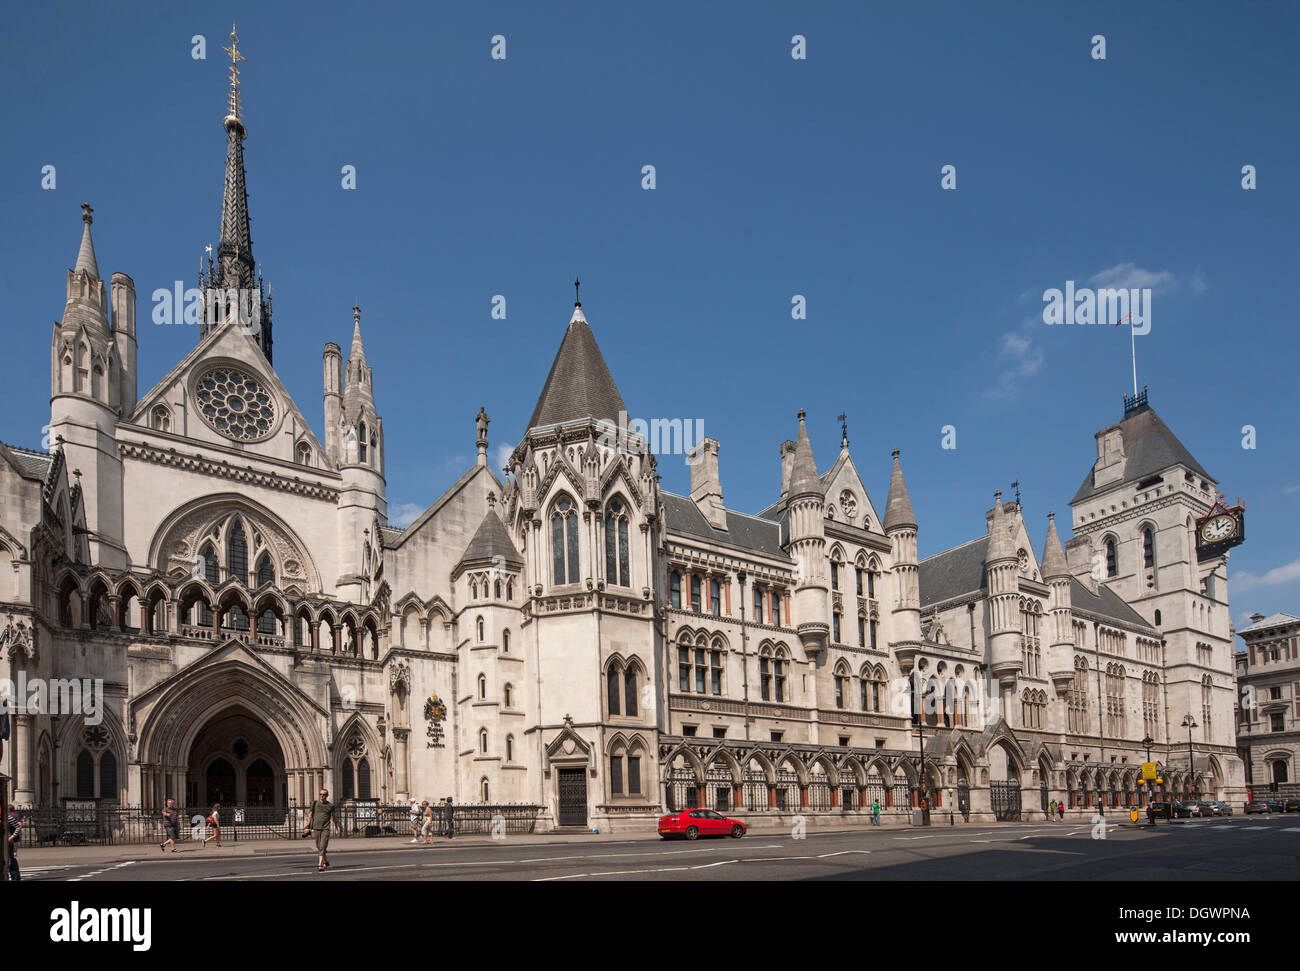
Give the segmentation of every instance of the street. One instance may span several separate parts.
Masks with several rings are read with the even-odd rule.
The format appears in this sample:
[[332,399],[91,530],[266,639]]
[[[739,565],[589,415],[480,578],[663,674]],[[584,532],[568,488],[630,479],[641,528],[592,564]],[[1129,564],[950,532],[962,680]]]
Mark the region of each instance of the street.
[[542,881],[605,880],[734,880],[757,881],[822,879],[971,880],[1109,880],[1150,881],[1300,879],[1300,817],[1240,816],[1164,823],[1156,827],[1110,824],[1106,839],[1092,839],[1092,825],[1083,822],[863,828],[841,832],[809,832],[807,839],[792,839],[787,831],[756,831],[739,840],[663,841],[654,836],[627,838],[527,836],[495,841],[478,836],[439,842],[429,847],[391,840],[379,845],[359,840],[337,840],[331,850],[331,869],[318,875],[314,850],[307,842],[199,848],[185,846],[180,854],[164,856],[151,846],[89,851],[95,862],[35,850],[24,855],[24,879],[48,881],[190,881],[487,880]]

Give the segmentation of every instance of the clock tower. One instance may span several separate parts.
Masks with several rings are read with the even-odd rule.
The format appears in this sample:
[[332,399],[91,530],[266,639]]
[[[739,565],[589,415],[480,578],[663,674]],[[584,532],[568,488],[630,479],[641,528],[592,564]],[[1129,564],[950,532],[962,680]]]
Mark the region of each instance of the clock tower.
[[[1218,499],[1217,484],[1151,408],[1146,391],[1125,399],[1122,421],[1097,432],[1097,461],[1070,503],[1074,536],[1086,538],[1091,548],[1091,578],[1117,594],[1162,634],[1163,649],[1158,671],[1162,685],[1162,714],[1154,755],[1164,763],[1186,769],[1188,746],[1187,715],[1196,725],[1190,730],[1198,774],[1213,775],[1220,791],[1237,790],[1245,783],[1235,749],[1233,648],[1227,590],[1227,550],[1244,535],[1241,509],[1228,510]],[[1140,678],[1148,666],[1128,648],[1130,675]],[[1132,709],[1135,696],[1131,684],[1126,696]]]

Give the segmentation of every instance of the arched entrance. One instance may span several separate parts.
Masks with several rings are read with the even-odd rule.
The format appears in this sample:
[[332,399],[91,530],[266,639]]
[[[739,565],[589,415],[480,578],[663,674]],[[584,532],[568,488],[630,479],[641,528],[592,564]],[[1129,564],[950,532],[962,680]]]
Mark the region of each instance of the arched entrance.
[[236,705],[214,715],[201,727],[190,748],[186,784],[187,805],[206,806],[218,801],[224,805],[284,807],[287,803],[285,760],[279,743],[264,721],[244,706]]
[[990,782],[990,799],[995,818],[1000,821],[1019,821],[1021,817],[1021,787],[1019,767],[1009,751],[1000,743],[992,746],[988,751]]

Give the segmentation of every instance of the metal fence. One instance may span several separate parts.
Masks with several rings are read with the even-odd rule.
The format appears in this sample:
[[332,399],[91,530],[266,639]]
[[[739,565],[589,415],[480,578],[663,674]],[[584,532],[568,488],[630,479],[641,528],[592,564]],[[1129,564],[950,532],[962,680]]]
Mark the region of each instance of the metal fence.
[[[123,845],[157,843],[165,839],[161,810],[133,807],[99,806],[66,808],[15,809],[22,822],[20,845],[25,847],[67,845]],[[299,838],[309,823],[309,807],[294,805],[287,807],[222,807],[218,813],[222,842],[231,842]],[[491,835],[496,818],[506,834],[533,834],[541,807],[532,805],[454,805],[450,811],[453,834]],[[336,818],[343,837],[410,836],[413,828],[408,806],[383,806],[361,803],[336,804]],[[211,807],[177,808],[180,840],[202,839],[214,833],[205,823]],[[434,807],[434,832],[440,835],[447,833],[448,808],[444,805]]]

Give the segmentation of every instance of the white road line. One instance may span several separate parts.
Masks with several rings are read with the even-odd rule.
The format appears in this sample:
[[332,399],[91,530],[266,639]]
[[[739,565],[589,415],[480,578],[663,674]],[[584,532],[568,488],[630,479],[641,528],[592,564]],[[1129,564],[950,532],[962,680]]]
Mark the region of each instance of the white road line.
[[1284,832],[1300,832],[1300,827],[1291,827],[1281,830]]
[[131,865],[138,861],[126,861],[121,863],[84,874],[82,876],[69,878],[69,882],[78,882],[89,878],[94,877],[106,872]]
[[1247,826],[1242,828],[1242,830],[1265,830],[1270,827],[1264,826]]
[[819,859],[845,855],[852,854],[860,854],[869,855],[871,851],[856,849],[823,854],[818,856]]

